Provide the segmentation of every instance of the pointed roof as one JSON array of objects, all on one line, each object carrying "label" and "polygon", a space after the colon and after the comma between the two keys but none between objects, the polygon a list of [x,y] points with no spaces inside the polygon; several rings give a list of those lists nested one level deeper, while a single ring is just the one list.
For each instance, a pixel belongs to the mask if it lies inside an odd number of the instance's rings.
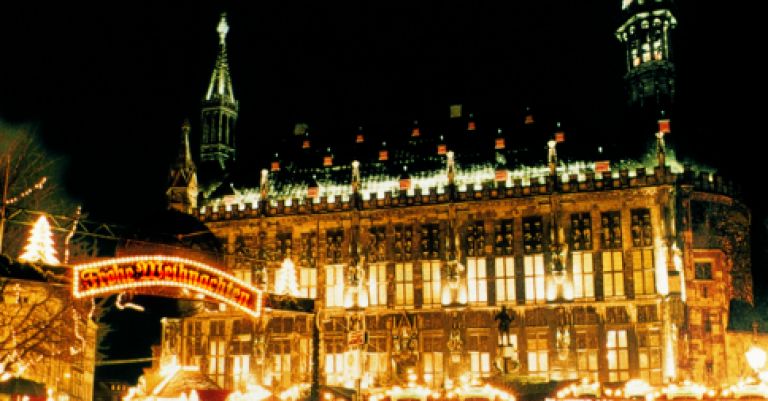
[{"label": "pointed roof", "polygon": [[191,127],[189,121],[190,120],[185,120],[182,126],[181,144],[177,158],[171,172],[171,187],[185,187],[189,184],[196,172],[196,167],[192,158],[189,139],[189,135]]},{"label": "pointed roof", "polygon": [[222,101],[234,104],[236,102],[233,91],[230,73],[229,72],[226,45],[226,37],[229,30],[229,26],[226,19],[226,13],[222,13],[221,18],[217,27],[217,31],[219,35],[219,50],[209,86],[205,98],[206,101]]}]

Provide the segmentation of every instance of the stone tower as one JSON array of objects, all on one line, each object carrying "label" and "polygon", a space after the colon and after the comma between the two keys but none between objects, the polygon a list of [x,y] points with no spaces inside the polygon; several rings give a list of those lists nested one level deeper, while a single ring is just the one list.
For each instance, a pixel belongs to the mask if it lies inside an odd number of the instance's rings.
[{"label": "stone tower", "polygon": [[219,171],[206,171],[206,174],[214,176],[225,171],[231,162],[235,161],[235,127],[238,114],[238,103],[234,96],[232,83],[228,65],[226,42],[226,38],[229,28],[226,18],[226,14],[222,14],[217,29],[219,36],[219,50],[209,85],[202,103],[201,114],[202,131],[200,160],[205,166],[213,164]]},{"label": "stone tower", "polygon": [[625,45],[627,73],[625,77],[628,93],[628,101],[630,108],[645,115],[652,120],[659,118],[663,113],[669,113],[675,95],[675,71],[672,55],[671,33],[677,24],[673,13],[671,0],[622,0],[622,25],[616,30],[616,37]]}]

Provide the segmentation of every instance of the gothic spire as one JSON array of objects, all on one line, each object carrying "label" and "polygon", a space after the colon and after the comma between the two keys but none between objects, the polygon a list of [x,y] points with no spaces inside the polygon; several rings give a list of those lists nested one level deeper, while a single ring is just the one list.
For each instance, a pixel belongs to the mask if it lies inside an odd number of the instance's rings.
[{"label": "gothic spire", "polygon": [[231,103],[235,103],[231,79],[229,71],[226,44],[226,37],[229,30],[229,26],[226,19],[226,13],[222,13],[221,18],[217,27],[217,31],[219,36],[219,50],[214,68],[206,95],[205,100],[208,101],[219,99]]},{"label": "gothic spire", "polygon": [[178,155],[170,173],[170,182],[166,193],[170,207],[186,212],[196,207],[198,190],[196,167],[191,154],[189,139],[189,135],[191,128],[189,121],[185,120],[182,126],[181,141]]},{"label": "gothic spire", "polygon": [[[228,65],[226,42],[226,38],[229,28],[226,18],[226,14],[223,13],[217,27],[217,31],[219,38],[219,50],[209,86],[202,103],[202,127],[201,150],[200,158],[203,163],[201,167],[208,179],[215,181],[222,177],[235,157],[235,126],[238,115],[238,103],[233,94],[232,83]],[[204,162],[213,162],[213,165]]]}]

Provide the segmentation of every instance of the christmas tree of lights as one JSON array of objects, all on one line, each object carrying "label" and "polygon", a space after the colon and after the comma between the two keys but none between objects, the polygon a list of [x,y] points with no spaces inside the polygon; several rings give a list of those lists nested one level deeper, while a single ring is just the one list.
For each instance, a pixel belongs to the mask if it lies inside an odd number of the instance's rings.
[{"label": "christmas tree of lights", "polygon": [[287,257],[283,262],[277,274],[277,278],[275,284],[275,293],[282,295],[287,294],[296,297],[300,296],[297,279],[297,273],[293,262]]},{"label": "christmas tree of lights", "polygon": [[24,252],[19,257],[20,261],[35,263],[39,262],[50,265],[56,265],[60,263],[57,257],[50,225],[45,217],[41,215],[36,222],[30,232],[27,244],[24,249]]}]

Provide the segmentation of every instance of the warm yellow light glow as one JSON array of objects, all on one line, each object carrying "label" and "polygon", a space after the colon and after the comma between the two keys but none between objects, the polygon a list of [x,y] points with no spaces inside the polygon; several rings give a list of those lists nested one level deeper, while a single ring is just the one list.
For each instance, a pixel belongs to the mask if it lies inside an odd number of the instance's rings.
[{"label": "warm yellow light glow", "polygon": [[766,352],[761,348],[753,344],[745,354],[748,363],[751,368],[756,372],[760,370],[765,366],[766,362]]},{"label": "warm yellow light glow", "polygon": [[670,378],[674,378],[676,375],[676,364],[673,339],[670,332],[675,329],[670,329],[666,336],[665,353],[665,364],[664,369],[665,373],[665,377]]},{"label": "warm yellow light glow", "polygon": [[654,399],[654,390],[649,383],[641,379],[632,379],[625,384],[624,390],[624,394],[629,398],[645,398],[646,401],[650,401]]},{"label": "warm yellow light glow", "polygon": [[286,258],[282,263],[281,267],[277,272],[277,277],[275,283],[275,292],[279,295],[289,295],[295,297],[300,296],[297,277],[297,272],[294,264],[290,258]]},{"label": "warm yellow light glow", "polygon": [[50,225],[43,214],[37,220],[30,232],[28,240],[23,252],[18,258],[20,261],[34,263],[41,263],[49,265],[57,265],[61,263],[56,256],[56,252]]},{"label": "warm yellow light glow", "polygon": [[141,255],[110,259],[73,266],[73,295],[77,298],[91,297],[151,287],[168,287],[193,290],[214,299],[230,305],[254,317],[260,317],[262,308],[263,298],[262,291],[239,279],[221,270],[199,262],[179,257],[160,255]]},{"label": "warm yellow light glow", "polygon": [[655,242],[656,246],[655,265],[655,271],[656,287],[659,294],[664,295],[668,295],[669,291],[669,285],[667,260],[667,247],[660,238],[656,238]]},{"label": "warm yellow light glow", "polygon": [[461,305],[467,304],[468,300],[468,296],[466,287],[464,286],[460,286],[458,290],[458,300],[459,304],[463,304]]}]

